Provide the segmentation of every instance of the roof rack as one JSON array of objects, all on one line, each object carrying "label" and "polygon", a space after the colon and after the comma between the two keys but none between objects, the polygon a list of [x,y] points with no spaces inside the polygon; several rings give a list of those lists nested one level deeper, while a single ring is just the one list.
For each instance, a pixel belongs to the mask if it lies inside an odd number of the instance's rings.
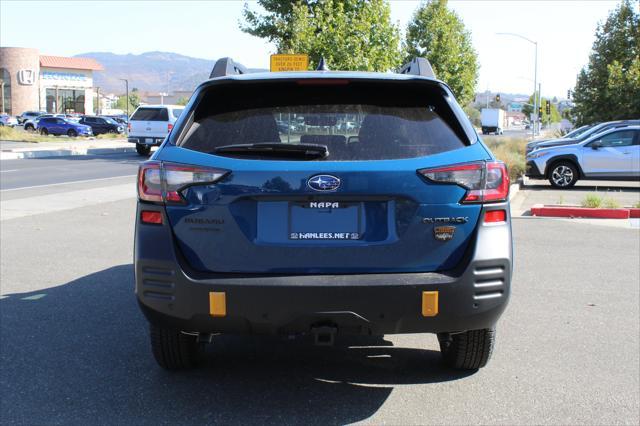
[{"label": "roof rack", "polygon": [[408,63],[402,66],[398,71],[399,74],[408,74],[415,75],[432,78],[436,78],[433,70],[429,61],[425,58],[419,57],[415,57]]},{"label": "roof rack", "polygon": [[246,74],[248,71],[244,66],[239,63],[233,61],[233,59],[229,57],[225,57],[217,60],[210,74],[209,78],[221,77],[231,75]]}]

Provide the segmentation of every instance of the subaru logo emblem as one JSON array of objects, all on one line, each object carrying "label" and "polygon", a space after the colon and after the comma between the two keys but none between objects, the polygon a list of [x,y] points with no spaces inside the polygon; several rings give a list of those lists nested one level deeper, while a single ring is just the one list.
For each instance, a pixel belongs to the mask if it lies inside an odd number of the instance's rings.
[{"label": "subaru logo emblem", "polygon": [[328,175],[316,175],[308,180],[307,185],[312,189],[316,191],[334,191],[338,189],[341,183],[340,179],[334,176]]}]

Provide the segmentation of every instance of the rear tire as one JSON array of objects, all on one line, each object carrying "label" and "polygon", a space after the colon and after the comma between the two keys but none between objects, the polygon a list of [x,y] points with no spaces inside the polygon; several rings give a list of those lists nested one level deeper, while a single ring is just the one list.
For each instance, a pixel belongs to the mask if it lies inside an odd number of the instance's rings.
[{"label": "rear tire", "polygon": [[41,130],[40,128],[40,134],[43,135],[48,135],[49,132],[48,131],[46,128],[42,128]]},{"label": "rear tire", "polygon": [[488,362],[491,356],[495,342],[495,328],[490,329],[471,330],[461,333],[452,334],[446,333],[437,334],[444,363],[451,368],[466,370],[476,370],[485,366]]},{"label": "rear tire", "polygon": [[145,145],[137,143],[136,144],[136,150],[139,155],[143,156],[147,156],[150,154],[151,148],[150,146]]},{"label": "rear tire", "polygon": [[572,163],[568,161],[560,161],[553,164],[549,170],[548,179],[553,187],[563,189],[573,187],[578,180],[579,174],[577,167]]},{"label": "rear tire", "polygon": [[197,364],[198,345],[196,336],[184,334],[175,329],[169,329],[150,325],[150,333],[152,352],[157,363],[163,368],[167,370],[176,370],[192,368]]}]

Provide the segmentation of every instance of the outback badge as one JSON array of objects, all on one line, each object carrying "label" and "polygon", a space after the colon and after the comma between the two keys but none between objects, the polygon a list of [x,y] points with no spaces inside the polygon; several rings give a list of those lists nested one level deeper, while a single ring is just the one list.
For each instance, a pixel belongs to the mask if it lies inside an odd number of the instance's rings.
[{"label": "outback badge", "polygon": [[434,238],[439,241],[448,241],[452,239],[454,235],[456,227],[454,226],[437,226],[435,227],[434,228]]}]

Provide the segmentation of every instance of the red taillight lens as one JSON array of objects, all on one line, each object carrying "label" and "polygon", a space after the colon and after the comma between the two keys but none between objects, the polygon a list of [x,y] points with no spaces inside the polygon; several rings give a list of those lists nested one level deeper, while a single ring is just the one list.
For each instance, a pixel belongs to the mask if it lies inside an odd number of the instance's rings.
[{"label": "red taillight lens", "polygon": [[494,202],[506,200],[509,194],[510,181],[506,166],[504,163],[498,162],[490,162],[486,164],[485,188],[484,193],[483,202]]},{"label": "red taillight lens", "polygon": [[169,134],[172,130],[174,126],[172,125],[174,124],[168,123],[167,127],[168,131]]},{"label": "red taillight lens", "polygon": [[142,223],[151,224],[161,224],[163,223],[162,214],[161,212],[155,211],[141,211],[140,218]]},{"label": "red taillight lens", "polygon": [[423,176],[432,182],[448,184],[455,184],[468,190],[461,201],[463,203],[482,203],[503,201],[507,199],[509,190],[509,179],[506,167],[503,162],[477,162],[430,169],[424,169],[417,171]]},{"label": "red taillight lens", "polygon": [[138,193],[140,200],[154,202],[159,202],[184,204],[187,201],[181,196],[181,191],[190,186],[200,184],[213,184],[219,180],[229,172],[225,170],[188,166],[151,161],[140,164],[138,175]]},{"label": "red taillight lens", "polygon": [[128,132],[131,132],[131,125],[129,122],[127,125]]},{"label": "red taillight lens", "polygon": [[494,211],[489,211],[485,212],[485,215],[484,222],[487,223],[506,222],[506,211],[504,210],[492,210]]},{"label": "red taillight lens", "polygon": [[148,161],[140,165],[138,172],[138,198],[144,201],[155,202],[162,202],[162,190],[161,167],[161,163],[152,161]]}]

